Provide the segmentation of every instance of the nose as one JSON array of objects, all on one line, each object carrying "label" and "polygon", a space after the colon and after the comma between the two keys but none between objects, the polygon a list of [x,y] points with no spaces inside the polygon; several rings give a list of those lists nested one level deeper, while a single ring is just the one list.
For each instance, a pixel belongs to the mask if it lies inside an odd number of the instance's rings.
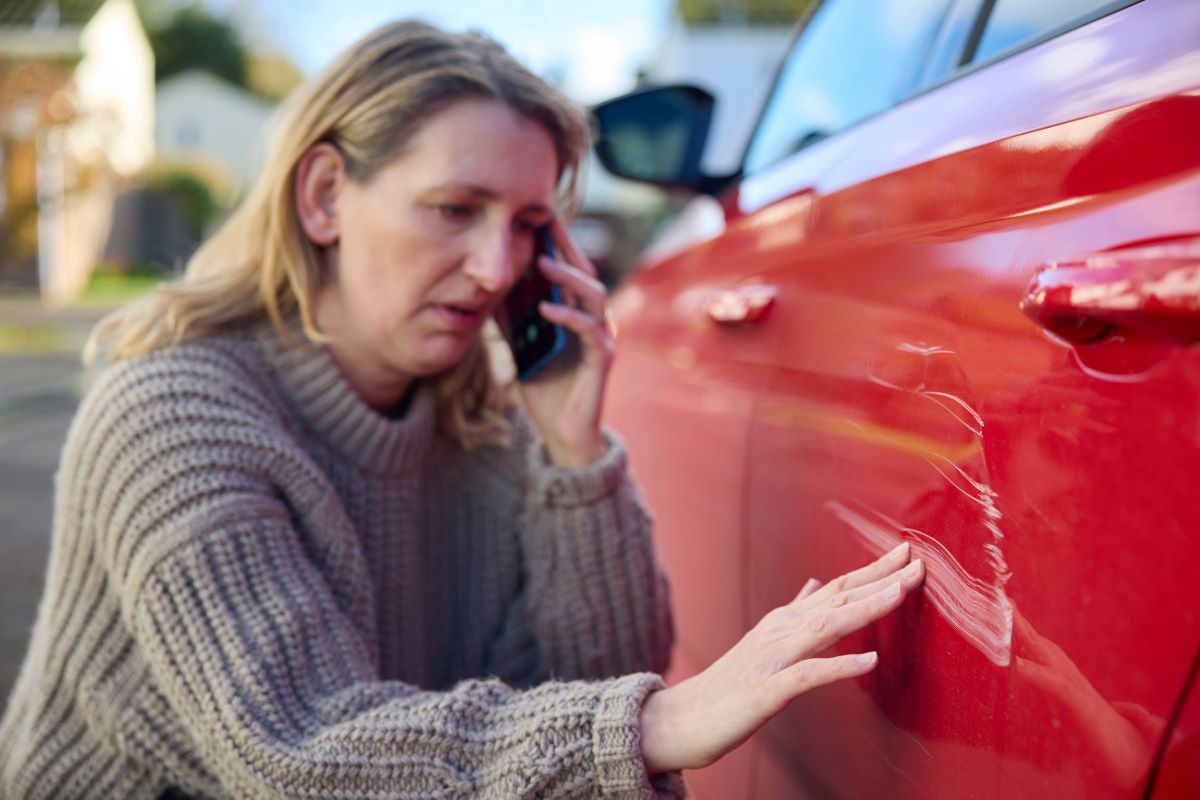
[{"label": "nose", "polygon": [[501,293],[507,291],[515,282],[519,272],[514,237],[510,231],[499,231],[478,237],[466,259],[465,274],[482,289],[490,293]]}]

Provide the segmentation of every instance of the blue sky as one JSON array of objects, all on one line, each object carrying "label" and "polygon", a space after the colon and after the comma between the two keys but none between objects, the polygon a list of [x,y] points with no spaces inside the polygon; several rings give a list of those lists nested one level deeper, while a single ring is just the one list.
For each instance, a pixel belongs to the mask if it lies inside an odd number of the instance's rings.
[{"label": "blue sky", "polygon": [[566,0],[440,0],[395,0],[391,2],[367,0],[205,0],[210,8],[239,20],[252,38],[268,40],[291,56],[302,69],[310,73],[323,67],[341,50],[381,23],[413,16],[453,30],[480,28],[504,44],[513,54],[539,74],[560,76],[567,91],[583,103],[597,100],[631,89],[636,69],[648,61],[664,36],[672,0],[607,0],[583,3]]}]

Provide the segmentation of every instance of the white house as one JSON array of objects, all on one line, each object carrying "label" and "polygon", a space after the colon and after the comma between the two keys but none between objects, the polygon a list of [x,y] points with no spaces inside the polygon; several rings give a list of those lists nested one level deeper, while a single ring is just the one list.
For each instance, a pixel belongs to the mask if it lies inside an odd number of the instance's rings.
[{"label": "white house", "polygon": [[230,183],[240,188],[248,187],[256,177],[262,165],[274,105],[207,72],[192,70],[168,78],[159,84],[156,103],[156,137],[160,158],[165,161],[184,162],[203,165],[208,170],[223,173]]},{"label": "white house", "polygon": [[765,100],[772,79],[791,39],[791,26],[749,25],[742,23],[688,26],[675,15],[656,59],[645,73],[645,82],[653,84],[689,83],[708,90],[718,99],[704,162],[706,169],[715,174],[730,172],[737,168],[739,159]]},{"label": "white house", "polygon": [[70,129],[68,146],[77,158],[91,160],[103,155],[117,174],[130,177],[145,168],[154,158],[154,56],[131,0],[107,0],[80,32],[79,42],[82,58],[75,72],[75,90],[80,121]]},{"label": "white house", "polygon": [[[700,86],[716,96],[716,105],[703,162],[704,169],[713,175],[736,171],[741,155],[765,99],[778,64],[791,40],[791,25],[751,25],[733,18],[712,25],[687,25],[674,13],[666,35],[653,61],[642,74],[644,85],[687,84]],[[593,160],[584,206],[585,214],[605,220],[611,234],[588,253],[594,260],[608,256],[619,273],[629,268],[645,245],[651,232],[634,222],[648,218],[667,203],[663,191],[613,177]],[[723,213],[712,198],[698,197],[685,204],[683,223],[655,232],[655,249],[670,250],[680,228],[709,230],[723,224]]]}]

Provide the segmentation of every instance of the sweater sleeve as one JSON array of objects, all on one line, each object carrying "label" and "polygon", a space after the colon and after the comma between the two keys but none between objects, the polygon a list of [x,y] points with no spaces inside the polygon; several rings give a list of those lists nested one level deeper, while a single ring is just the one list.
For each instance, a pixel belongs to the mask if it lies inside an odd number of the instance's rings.
[{"label": "sweater sleeve", "polygon": [[637,719],[645,694],[662,686],[660,678],[646,672],[602,681],[549,682],[518,693],[497,680],[467,680],[442,693],[423,691],[399,682],[379,680],[365,650],[332,595],[298,545],[284,514],[259,512],[250,518],[229,518],[207,530],[196,530],[144,575],[133,610],[135,634],[157,684],[186,723],[208,768],[235,797],[427,798],[432,797],[647,797],[656,794],[641,766]]},{"label": "sweater sleeve", "polygon": [[528,562],[528,602],[531,621],[546,670],[556,678],[594,678],[645,671],[660,673],[666,670],[673,639],[667,580],[655,557],[651,520],[628,468],[625,446],[616,434],[606,430],[607,450],[599,460],[579,470],[564,470],[551,464],[540,441],[534,439],[527,446],[528,497],[522,535]]},{"label": "sweater sleeve", "polygon": [[[292,448],[247,371],[234,378],[221,352],[206,350],[183,359],[153,358],[140,365],[115,367],[96,387],[80,412],[61,485],[101,554],[108,584],[116,591],[138,669],[121,682],[148,684],[147,694],[163,698],[186,743],[164,731],[160,717],[136,707],[118,711],[120,740],[182,749],[168,761],[191,764],[191,774],[211,776],[221,784],[195,787],[204,794],[252,798],[442,798],[581,797],[642,798],[682,793],[677,783],[650,782],[641,760],[638,722],[643,698],[663,683],[648,671],[605,680],[552,681],[520,692],[495,679],[469,679],[441,692],[381,679],[364,630],[371,629],[353,561],[341,537],[296,528],[295,509],[330,502],[313,464]],[[272,476],[282,472],[309,489],[286,496]],[[120,697],[135,699],[146,695],[121,688]],[[169,760],[147,756],[156,770]]]}]

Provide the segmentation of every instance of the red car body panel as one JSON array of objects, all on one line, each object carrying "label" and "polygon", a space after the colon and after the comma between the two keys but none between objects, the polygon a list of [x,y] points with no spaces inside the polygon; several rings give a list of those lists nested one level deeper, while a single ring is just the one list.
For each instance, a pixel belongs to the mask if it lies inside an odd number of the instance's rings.
[{"label": "red car body panel", "polygon": [[1151,796],[1152,800],[1167,800],[1197,796],[1200,785],[1200,692],[1196,691],[1195,680],[1200,669],[1200,653],[1198,653],[1191,690],[1181,706],[1181,712],[1167,741],[1163,743],[1163,755],[1157,769]]},{"label": "red car body panel", "polygon": [[[878,649],[881,665],[871,675],[804,695],[755,737],[744,753],[688,777],[698,797],[1141,798],[1162,749],[1162,791],[1200,793],[1194,770],[1178,766],[1197,752],[1197,699],[1169,729],[1200,645],[1200,508],[1193,488],[1200,471],[1200,48],[1200,4],[1186,0],[1148,0],[948,82],[754,176],[721,201],[728,215],[725,233],[644,270],[613,299],[621,332],[610,392],[610,420],[628,437],[634,465],[656,515],[661,553],[672,575],[680,638],[675,680],[704,667],[769,609],[788,601],[808,577],[839,575],[904,539],[927,564],[927,585],[896,614],[838,645],[839,653]],[[769,287],[775,305],[754,325],[716,325],[709,314],[713,296],[750,287]]]},{"label": "red car body panel", "polygon": [[[609,394],[606,412],[629,442],[637,442],[634,471],[649,478],[644,484],[657,528],[675,533],[658,539],[659,552],[672,573],[672,597],[677,629],[688,632],[676,646],[668,679],[675,683],[704,668],[735,643],[745,631],[744,545],[740,503],[746,466],[743,458],[752,405],[769,376],[770,329],[743,330],[732,341],[709,321],[703,307],[711,293],[747,275],[735,243],[717,260],[703,250],[644,274],[614,302],[617,320],[638,317],[635,336],[641,345],[622,354],[612,377],[631,390]],[[744,793],[753,767],[752,748],[738,752],[701,778],[714,797],[738,797]],[[645,413],[646,397],[653,395],[653,413]]]}]

